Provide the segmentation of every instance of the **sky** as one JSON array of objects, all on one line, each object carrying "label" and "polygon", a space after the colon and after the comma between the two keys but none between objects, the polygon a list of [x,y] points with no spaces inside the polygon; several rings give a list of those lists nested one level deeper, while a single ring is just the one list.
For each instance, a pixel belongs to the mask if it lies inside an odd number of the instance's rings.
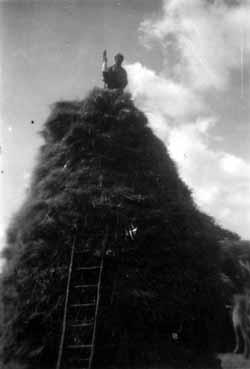
[{"label": "sky", "polygon": [[203,211],[214,217],[218,224],[238,233],[243,239],[250,239],[250,125],[250,1],[246,0],[98,0],[65,1],[27,0],[12,1],[0,1],[0,97],[0,131],[0,199],[1,203],[0,224],[0,249],[4,244],[4,234],[9,222],[24,200],[42,140],[38,134],[49,113],[51,104],[59,100],[84,99],[89,90],[96,86],[102,87],[100,67],[102,51],[107,48],[110,64],[116,51],[125,55],[125,66],[129,79],[128,89],[132,94],[136,105],[144,111],[155,134],[165,143],[169,153],[176,164],[180,175],[190,188],[197,206]]}]

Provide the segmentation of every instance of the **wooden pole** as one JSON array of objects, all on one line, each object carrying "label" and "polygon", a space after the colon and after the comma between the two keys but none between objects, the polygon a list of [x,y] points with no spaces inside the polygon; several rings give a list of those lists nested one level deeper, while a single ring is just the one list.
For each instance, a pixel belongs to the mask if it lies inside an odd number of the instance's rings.
[{"label": "wooden pole", "polygon": [[56,369],[60,369],[62,360],[63,350],[65,335],[66,329],[67,313],[69,296],[70,284],[71,279],[73,262],[74,256],[75,247],[76,239],[76,234],[73,241],[73,242],[68,272],[68,276],[67,283],[65,300],[64,311],[62,327],[61,339],[60,342],[58,356],[57,360]]},{"label": "wooden pole", "polygon": [[93,361],[95,349],[95,343],[96,335],[97,321],[99,308],[100,300],[100,295],[102,276],[103,272],[104,258],[106,250],[108,238],[108,226],[106,226],[105,236],[104,236],[102,248],[102,258],[100,267],[98,283],[97,292],[97,299],[96,303],[95,316],[93,332],[91,345],[92,347],[91,354],[90,356],[88,369],[91,369]]}]

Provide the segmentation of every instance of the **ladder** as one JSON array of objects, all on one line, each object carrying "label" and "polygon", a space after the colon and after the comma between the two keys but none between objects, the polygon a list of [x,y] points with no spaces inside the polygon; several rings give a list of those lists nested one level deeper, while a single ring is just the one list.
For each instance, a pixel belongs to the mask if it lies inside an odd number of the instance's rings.
[{"label": "ladder", "polygon": [[98,313],[100,301],[100,295],[106,244],[106,234],[103,241],[103,250],[98,262],[94,265],[81,265],[81,256],[85,258],[85,264],[88,256],[89,250],[83,250],[77,251],[76,246],[76,236],[73,242],[69,265],[66,291],[61,336],[56,366],[56,369],[92,369],[95,347],[95,343],[97,323]]}]

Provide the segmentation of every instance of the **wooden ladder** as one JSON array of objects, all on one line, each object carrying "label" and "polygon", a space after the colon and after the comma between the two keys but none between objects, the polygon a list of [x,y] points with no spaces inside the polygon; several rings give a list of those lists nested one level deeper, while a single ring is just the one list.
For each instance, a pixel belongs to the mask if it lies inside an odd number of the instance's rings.
[{"label": "wooden ladder", "polygon": [[76,251],[76,239],[75,237],[72,247],[68,273],[64,310],[61,336],[56,367],[56,369],[92,369],[94,354],[98,313],[100,301],[100,294],[103,270],[105,250],[106,246],[106,238],[103,242],[103,248],[101,256],[97,265],[87,265],[79,266],[80,257],[77,258],[78,253],[81,256],[85,254],[87,255],[89,251],[86,250]]}]

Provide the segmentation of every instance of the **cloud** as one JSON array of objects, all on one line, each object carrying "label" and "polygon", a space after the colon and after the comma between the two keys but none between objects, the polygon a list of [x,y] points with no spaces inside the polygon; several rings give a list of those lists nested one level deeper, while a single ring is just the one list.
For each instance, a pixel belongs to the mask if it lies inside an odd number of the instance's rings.
[{"label": "cloud", "polygon": [[166,53],[170,50],[174,50],[177,60],[174,64],[167,66],[172,68],[173,74],[183,82],[196,89],[202,90],[210,88],[224,89],[230,78],[230,74],[233,69],[237,69],[239,66],[247,68],[250,62],[250,44],[247,40],[250,33],[250,24],[249,20],[250,8],[250,2],[243,1],[236,7],[228,6],[226,1],[218,1],[210,2],[203,0],[164,0],[163,15],[157,19],[146,19],[140,26],[141,38],[148,47],[153,42],[157,41],[162,45]]},{"label": "cloud", "polygon": [[249,237],[250,201],[250,164],[241,158],[228,152],[213,148],[213,143],[218,137],[212,132],[218,123],[218,117],[206,114],[206,108],[201,99],[198,104],[194,103],[197,96],[190,89],[186,88],[157,74],[139,63],[135,63],[126,67],[129,77],[129,85],[136,103],[147,115],[150,126],[155,133],[167,146],[171,156],[177,164],[180,174],[183,179],[193,191],[194,200],[202,210],[212,215],[223,226],[240,233],[242,237]]},{"label": "cloud", "polygon": [[250,180],[250,164],[246,163],[243,159],[230,154],[225,154],[222,159],[221,157],[220,164],[223,171],[231,175],[232,177],[241,178],[246,178]]},{"label": "cloud", "polygon": [[215,217],[219,223],[232,230],[237,231],[244,237],[249,237],[250,196],[250,164],[246,161],[234,155],[218,150],[212,150],[209,144],[210,139],[208,132],[211,127],[211,124],[204,133],[200,128],[200,122],[183,125],[171,130],[168,139],[168,147],[170,154],[177,164],[181,175],[184,180],[193,190],[194,199],[201,209],[207,212]]},{"label": "cloud", "polygon": [[31,172],[28,171],[24,171],[23,176],[23,181],[25,190],[28,190],[30,188]]},{"label": "cloud", "polygon": [[182,84],[158,75],[154,71],[147,68],[140,63],[137,62],[132,65],[128,65],[126,69],[129,75],[130,85],[131,90],[141,104],[143,103],[146,109],[152,112],[152,109],[161,111],[161,113],[171,118],[180,118],[201,111],[203,107],[204,103],[196,94]]},{"label": "cloud", "polygon": [[193,191],[194,200],[202,210],[213,216],[222,226],[237,232],[244,238],[250,237],[249,223],[250,217],[250,162],[222,148],[222,143],[228,138],[221,136],[219,128],[226,123],[223,113],[217,111],[215,106],[210,104],[207,98],[207,92],[224,92],[219,96],[222,106],[226,97],[236,87],[231,83],[234,72],[241,75],[243,66],[250,66],[250,44],[246,42],[250,34],[250,24],[248,20],[250,13],[250,2],[242,1],[229,3],[225,1],[185,0],[170,0],[163,2],[163,12],[160,17],[145,20],[139,28],[144,43],[148,48],[153,47],[156,41],[161,47],[164,57],[163,64],[167,67],[158,74],[140,63],[136,63],[126,66],[129,77],[129,86],[138,107],[146,113],[150,126],[155,133],[166,145],[171,156],[177,164],[180,175]]}]

